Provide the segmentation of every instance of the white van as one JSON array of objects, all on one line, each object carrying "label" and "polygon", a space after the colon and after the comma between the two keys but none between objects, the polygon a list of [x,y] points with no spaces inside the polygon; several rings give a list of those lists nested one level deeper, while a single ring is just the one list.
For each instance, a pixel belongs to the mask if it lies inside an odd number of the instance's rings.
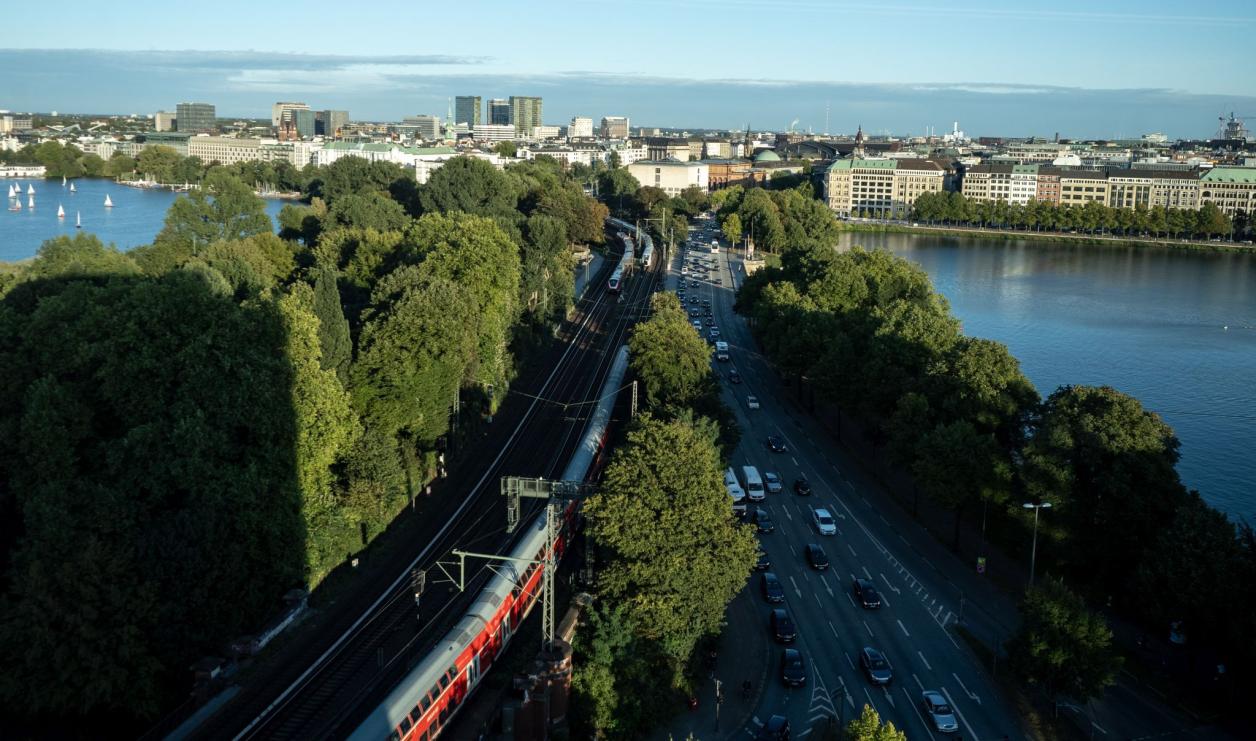
[{"label": "white van", "polygon": [[715,344],[716,357],[718,361],[729,361],[729,347],[727,341],[716,341]]},{"label": "white van", "polygon": [[745,500],[746,496],[732,468],[731,467],[725,470],[724,479],[724,483],[732,501],[734,514],[744,514],[746,507]]},{"label": "white van", "polygon": [[757,469],[753,466],[746,466],[742,468],[744,487],[746,494],[750,501],[758,502],[765,500],[765,491],[762,479]]}]

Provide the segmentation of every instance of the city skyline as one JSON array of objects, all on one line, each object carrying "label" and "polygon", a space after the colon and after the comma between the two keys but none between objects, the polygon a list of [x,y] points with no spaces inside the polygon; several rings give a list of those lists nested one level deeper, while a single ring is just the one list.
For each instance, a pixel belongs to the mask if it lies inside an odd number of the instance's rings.
[{"label": "city skyline", "polygon": [[[318,107],[349,109],[358,120],[395,120],[418,113],[445,116],[450,97],[543,96],[547,123],[562,124],[573,116],[626,115],[647,126],[785,129],[792,119],[820,134],[828,130],[917,134],[958,120],[976,134],[1094,137],[1136,136],[1155,129],[1182,138],[1208,137],[1221,113],[1256,114],[1256,89],[1241,64],[1216,49],[1241,51],[1256,26],[1256,15],[1243,3],[1226,0],[1198,3],[1186,17],[1165,1],[1109,3],[1101,13],[1071,1],[1006,9],[993,0],[975,0],[960,8],[787,0],[769,5],[748,2],[664,4],[647,0],[635,14],[608,15],[604,32],[589,33],[586,21],[556,3],[539,3],[524,20],[495,2],[467,8],[388,6],[389,24],[350,19],[344,24],[328,24],[318,4],[300,10],[248,6],[251,23],[224,28],[206,14],[228,16],[239,3],[222,2],[210,10],[180,7],[149,15],[139,36],[132,18],[86,3],[69,2],[66,9],[92,30],[96,48],[70,48],[26,6],[15,7],[13,26],[25,29],[20,40],[0,38],[0,108],[148,114],[190,100],[213,102],[224,116],[262,117],[274,100],[296,98]],[[474,29],[474,33],[436,33],[441,27]],[[535,44],[541,34],[560,43]]]}]

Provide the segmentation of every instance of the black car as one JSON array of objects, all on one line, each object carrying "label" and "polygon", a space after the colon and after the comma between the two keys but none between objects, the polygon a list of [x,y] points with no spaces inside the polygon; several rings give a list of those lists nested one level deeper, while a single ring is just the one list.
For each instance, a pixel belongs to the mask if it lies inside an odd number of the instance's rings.
[{"label": "black car", "polygon": [[768,512],[761,508],[756,508],[753,517],[753,521],[757,529],[757,533],[766,534],[774,532],[775,527],[772,519]]},{"label": "black car", "polygon": [[769,450],[775,453],[783,453],[787,452],[787,448],[783,439],[774,435],[769,435],[766,440],[767,446]]},{"label": "black car", "polygon": [[773,572],[764,572],[761,577],[761,587],[764,598],[767,602],[776,604],[784,602],[785,596],[782,584]]},{"label": "black car", "polygon": [[759,730],[755,737],[756,741],[790,741],[790,725],[788,719],[780,715],[772,715]]},{"label": "black car", "polygon": [[881,600],[877,591],[872,582],[866,579],[856,577],[853,582],[853,590],[861,605],[867,609],[878,609],[881,605]]},{"label": "black car", "polygon": [[817,570],[824,570],[828,568],[830,564],[829,558],[821,546],[813,543],[805,546],[805,553],[806,559],[810,566]]},{"label": "black car", "polygon": [[782,682],[788,687],[799,687],[804,685],[806,681],[806,672],[802,654],[796,649],[788,648],[783,651],[781,663],[781,674]]},{"label": "black car", "polygon": [[796,628],[792,619],[784,608],[777,608],[772,610],[770,618],[770,625],[774,639],[779,643],[785,644],[792,643],[796,640],[797,636]]},{"label": "black car", "polygon": [[805,496],[810,496],[812,493],[812,488],[807,478],[803,475],[797,478],[794,483],[794,490],[798,495]]},{"label": "black car", "polygon": [[892,670],[888,662],[880,651],[871,647],[864,647],[860,653],[860,665],[870,682],[876,685],[888,685],[892,680]]},{"label": "black car", "polygon": [[760,551],[758,555],[758,560],[755,566],[755,570],[762,571],[768,570],[771,566],[770,560],[766,552]]},{"label": "black car", "polygon": [[737,370],[734,369],[729,371],[728,375],[728,379],[730,383],[735,384],[740,384],[742,381],[740,374]]}]

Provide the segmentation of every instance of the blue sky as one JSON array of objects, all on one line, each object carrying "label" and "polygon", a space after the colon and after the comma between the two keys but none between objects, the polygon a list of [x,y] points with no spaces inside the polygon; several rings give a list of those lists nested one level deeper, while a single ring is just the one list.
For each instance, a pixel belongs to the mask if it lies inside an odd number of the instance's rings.
[{"label": "blue sky", "polygon": [[782,129],[797,117],[801,129],[824,130],[827,103],[831,130],[919,133],[928,125],[943,131],[955,119],[971,134],[1114,136],[1161,130],[1173,136],[1208,136],[1222,111],[1256,115],[1256,1],[1202,0],[1187,5],[1163,0],[1012,2],[1005,0],[888,0],[884,2],[711,0],[608,2],[474,2],[266,3],[225,0],[212,3],[132,2],[113,4],[68,0],[51,15],[45,5],[21,3],[7,7],[0,35],[0,108],[130,113],[166,109],[191,98],[216,103],[221,115],[265,116],[273,100],[300,99],[315,107],[348,108],[355,119],[388,120],[415,113],[444,113],[449,95],[542,95],[547,123],[563,123],[574,115],[628,114],[635,124]]}]

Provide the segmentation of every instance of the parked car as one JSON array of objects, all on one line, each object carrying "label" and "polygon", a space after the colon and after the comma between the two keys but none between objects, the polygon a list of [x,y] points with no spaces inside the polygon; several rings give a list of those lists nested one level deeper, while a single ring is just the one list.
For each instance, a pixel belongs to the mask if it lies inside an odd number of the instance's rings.
[{"label": "parked car", "polygon": [[804,496],[808,496],[812,494],[812,488],[808,480],[805,475],[801,475],[794,481],[794,491],[799,495]]},{"label": "parked car", "polygon": [[892,670],[888,662],[880,651],[872,647],[864,646],[860,653],[860,666],[871,683],[878,685],[888,685],[892,680]]},{"label": "parked car", "polygon": [[830,562],[829,558],[821,546],[813,543],[805,545],[805,556],[808,563],[814,570],[825,570],[830,566]]},{"label": "parked car", "polygon": [[772,610],[770,618],[770,625],[774,639],[779,643],[785,644],[792,643],[797,639],[797,631],[794,622],[785,608],[777,608]]},{"label": "parked car", "polygon": [[766,443],[769,450],[775,453],[783,453],[787,452],[787,447],[782,437],[774,435],[769,435],[766,439]]},{"label": "parked car", "polygon": [[822,535],[836,535],[836,523],[830,512],[825,508],[817,508],[813,510],[813,518],[818,532]]},{"label": "parked car", "polygon": [[788,687],[799,687],[804,685],[806,681],[806,670],[801,652],[792,648],[786,648],[783,653],[781,663],[781,676],[783,684]]},{"label": "parked car", "polygon": [[926,716],[931,719],[935,730],[941,733],[954,733],[959,729],[956,717],[945,696],[935,690],[927,690],[922,693],[922,707]]},{"label": "parked car", "polygon": [[881,600],[875,587],[870,580],[857,577],[853,581],[853,591],[859,602],[866,609],[878,609],[881,605]]},{"label": "parked car", "polygon": [[758,560],[755,566],[755,570],[760,571],[767,571],[771,566],[770,559],[766,552],[760,551],[758,555]]},{"label": "parked car", "polygon": [[761,589],[764,597],[767,602],[777,604],[784,602],[785,596],[784,590],[781,583],[774,573],[770,572],[764,572],[761,576]]}]

